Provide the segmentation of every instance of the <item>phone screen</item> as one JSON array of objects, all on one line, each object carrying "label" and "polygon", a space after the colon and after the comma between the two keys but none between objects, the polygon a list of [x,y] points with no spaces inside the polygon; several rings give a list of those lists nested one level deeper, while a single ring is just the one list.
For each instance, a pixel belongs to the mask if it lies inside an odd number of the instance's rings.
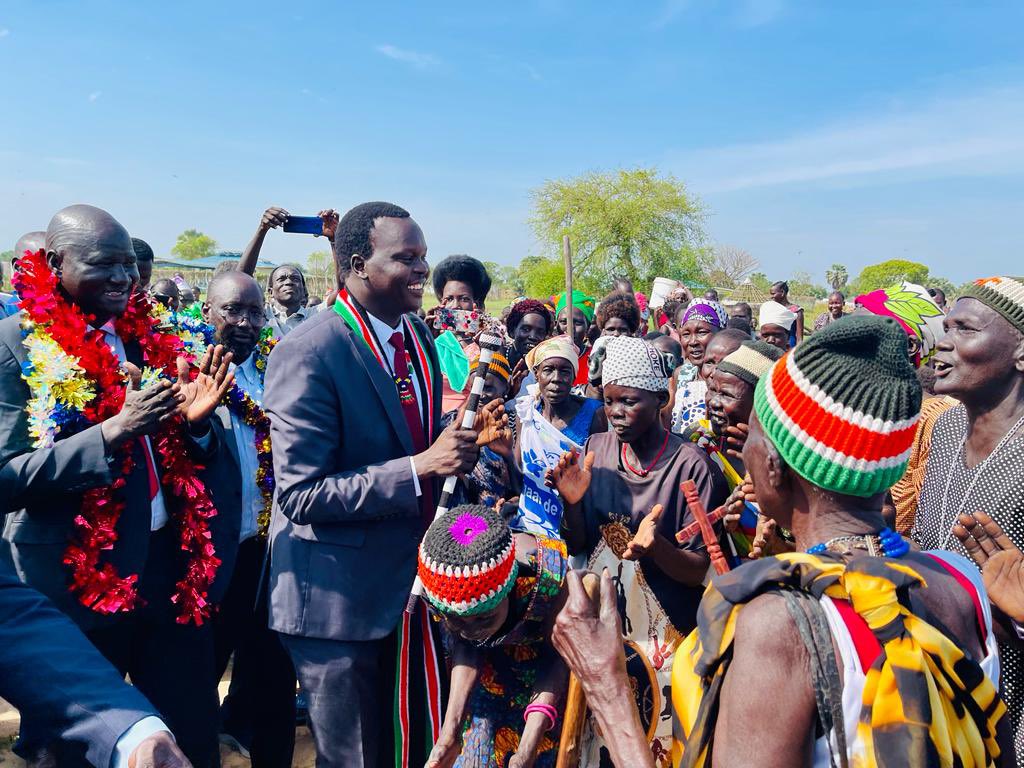
[{"label": "phone screen", "polygon": [[319,216],[288,216],[283,226],[283,231],[290,233],[300,233],[316,235],[321,235],[323,231],[323,222]]}]

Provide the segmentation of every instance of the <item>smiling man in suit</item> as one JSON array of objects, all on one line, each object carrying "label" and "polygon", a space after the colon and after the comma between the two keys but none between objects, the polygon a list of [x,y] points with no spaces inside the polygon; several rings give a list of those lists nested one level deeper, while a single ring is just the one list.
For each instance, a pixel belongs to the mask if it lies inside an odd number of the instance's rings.
[{"label": "smiling man in suit", "polygon": [[271,528],[271,621],[292,657],[300,681],[307,694],[319,766],[422,766],[438,733],[444,701],[443,651],[422,603],[413,616],[402,614],[416,574],[416,550],[435,508],[435,479],[468,471],[477,459],[476,433],[456,426],[440,430],[441,375],[429,329],[413,313],[421,307],[428,271],[424,234],[406,210],[388,203],[365,203],[349,211],[339,222],[333,245],[341,292],[333,309],[303,323],[279,343],[268,365],[265,405],[271,419],[277,494]]},{"label": "smiling man in suit", "polygon": [[[215,413],[222,425],[232,464],[225,472],[234,478],[241,495],[242,509],[240,541],[235,570],[220,612],[214,619],[218,679],[224,672],[233,651],[234,657],[230,690],[222,706],[222,732],[248,750],[254,768],[288,768],[292,762],[295,732],[295,673],[290,659],[277,636],[268,626],[267,593],[265,586],[266,530],[259,530],[265,502],[261,488],[258,440],[263,440],[251,417],[261,418],[264,395],[263,373],[266,362],[257,346],[266,322],[261,287],[251,275],[233,269],[216,276],[210,283],[202,310],[204,320],[214,327],[214,340],[232,354],[237,392],[231,392]],[[239,408],[239,393],[248,397],[256,409]]]}]

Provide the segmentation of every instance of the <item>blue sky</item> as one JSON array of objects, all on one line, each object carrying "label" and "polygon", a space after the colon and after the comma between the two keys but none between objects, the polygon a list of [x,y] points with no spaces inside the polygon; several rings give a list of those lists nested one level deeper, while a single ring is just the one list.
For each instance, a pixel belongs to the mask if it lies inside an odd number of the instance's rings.
[{"label": "blue sky", "polygon": [[[182,229],[199,227],[227,250],[244,246],[266,205],[279,204],[300,215],[374,199],[392,200],[409,208],[425,230],[433,260],[458,251],[509,264],[539,250],[527,225],[531,190],[547,179],[618,167],[653,166],[677,176],[707,205],[709,239],[749,250],[772,277],[803,269],[820,280],[827,265],[839,260],[854,273],[866,264],[897,256],[919,260],[956,282],[991,273],[1020,271],[1020,227],[1024,217],[1024,66],[1020,42],[1024,3],[800,2],[793,0],[674,0],[622,3],[522,0],[516,3],[112,2],[5,0],[0,9],[0,98],[5,106],[0,138],[0,245],[5,250],[26,230],[44,228],[52,212],[75,201],[103,206],[165,255]],[[271,260],[300,259],[325,241],[274,232],[263,250]]]}]

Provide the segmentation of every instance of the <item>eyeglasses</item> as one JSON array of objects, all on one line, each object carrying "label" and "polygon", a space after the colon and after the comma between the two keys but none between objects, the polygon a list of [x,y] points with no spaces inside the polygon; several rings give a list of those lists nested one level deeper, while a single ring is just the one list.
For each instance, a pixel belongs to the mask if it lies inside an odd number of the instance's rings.
[{"label": "eyeglasses", "polygon": [[248,320],[250,325],[261,327],[265,324],[266,318],[264,312],[259,310],[253,309],[244,310],[233,306],[218,308],[217,310],[229,323],[236,323],[240,322],[244,319]]}]

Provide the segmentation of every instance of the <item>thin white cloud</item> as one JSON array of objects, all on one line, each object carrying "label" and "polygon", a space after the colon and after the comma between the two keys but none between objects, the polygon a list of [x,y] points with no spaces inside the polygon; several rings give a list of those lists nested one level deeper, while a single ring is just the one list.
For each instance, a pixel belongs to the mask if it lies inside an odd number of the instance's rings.
[{"label": "thin white cloud", "polygon": [[653,28],[660,29],[665,27],[673,22],[684,12],[691,6],[691,0],[665,0],[660,11],[653,22]]},{"label": "thin white cloud", "polygon": [[826,125],[816,130],[784,138],[671,154],[669,164],[679,175],[705,194],[786,185],[805,185],[827,183],[861,183],[922,177],[983,176],[1024,172],[1024,135],[1017,129],[1024,119],[1024,87],[1004,87],[962,96],[937,99],[909,109],[862,117]]},{"label": "thin white cloud", "polygon": [[375,49],[378,53],[394,60],[409,64],[418,69],[425,69],[437,65],[439,62],[437,58],[431,54],[400,48],[396,46],[388,44],[378,45]]},{"label": "thin white cloud", "polygon": [[737,9],[735,19],[737,25],[744,28],[753,28],[768,24],[777,19],[785,9],[785,0],[744,0]]},{"label": "thin white cloud", "polygon": [[102,93],[101,91],[93,91],[88,96],[88,100],[91,102],[95,102],[101,97]]}]

